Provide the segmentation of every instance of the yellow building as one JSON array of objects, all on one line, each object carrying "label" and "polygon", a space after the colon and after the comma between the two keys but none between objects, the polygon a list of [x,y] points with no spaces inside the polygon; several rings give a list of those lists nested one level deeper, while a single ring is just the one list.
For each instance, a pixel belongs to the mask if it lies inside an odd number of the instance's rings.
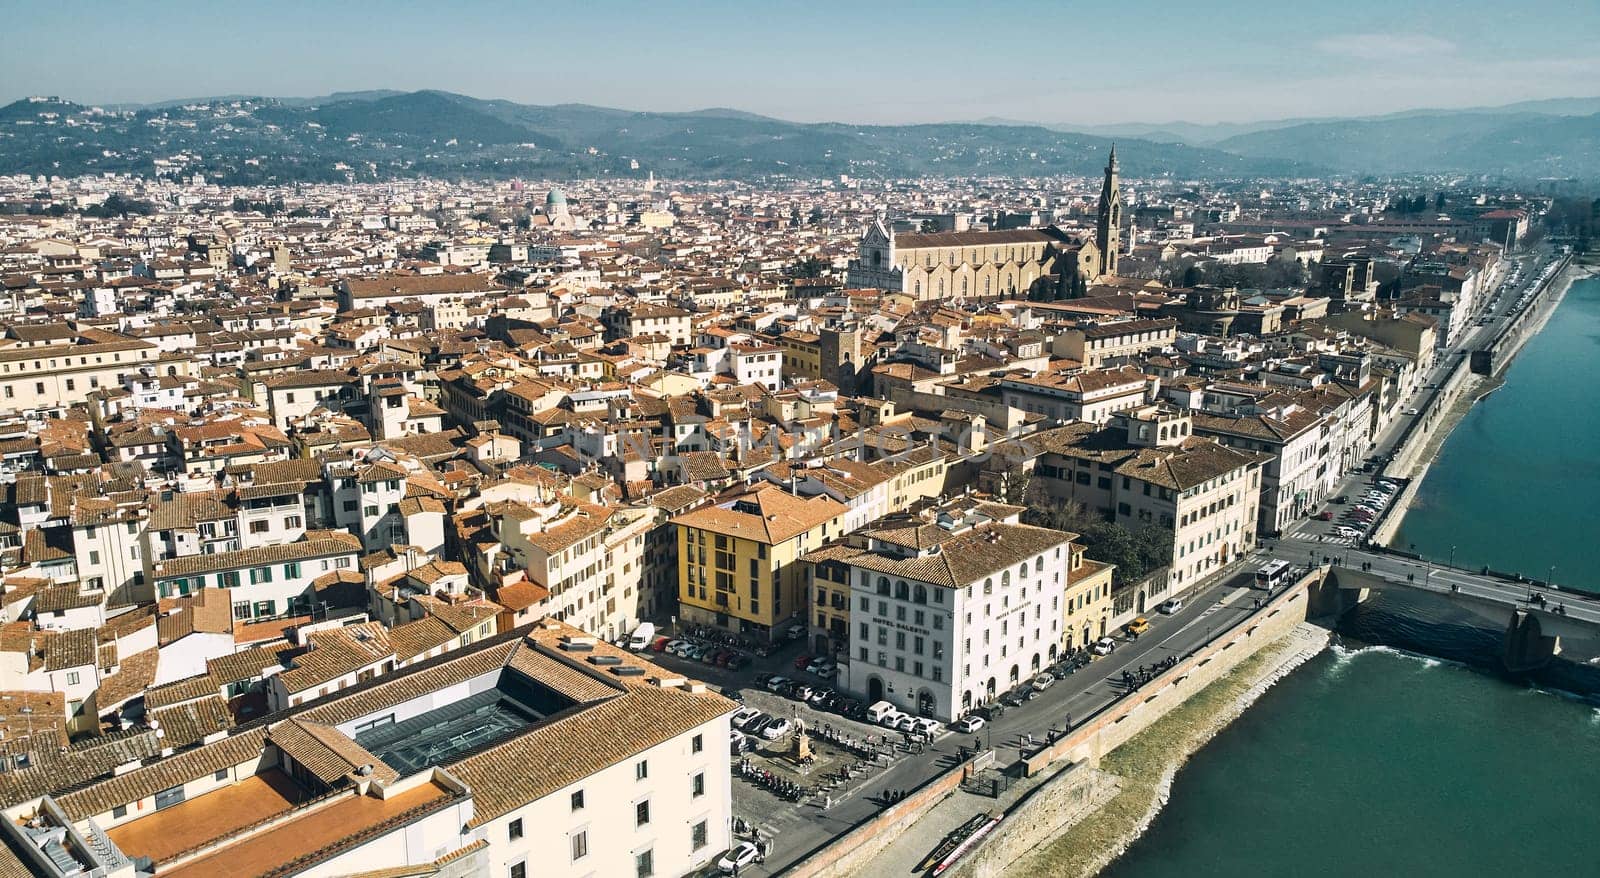
[{"label": "yellow building", "polygon": [[783,349],[783,375],[787,377],[818,379],[824,378],[822,367],[822,349],[820,336],[816,334],[797,330],[790,330],[777,337],[777,342]]},{"label": "yellow building", "polygon": [[1084,554],[1084,546],[1075,542],[1071,544],[1065,603],[1063,647],[1068,650],[1087,646],[1100,637],[1108,634],[1113,609],[1112,590],[1114,565],[1087,559]]},{"label": "yellow building", "polygon": [[824,495],[800,499],[773,485],[763,485],[675,517],[679,563],[679,616],[683,621],[703,624],[761,639],[771,639],[776,629],[792,618],[805,625],[806,587],[798,557],[839,533],[847,507]]}]

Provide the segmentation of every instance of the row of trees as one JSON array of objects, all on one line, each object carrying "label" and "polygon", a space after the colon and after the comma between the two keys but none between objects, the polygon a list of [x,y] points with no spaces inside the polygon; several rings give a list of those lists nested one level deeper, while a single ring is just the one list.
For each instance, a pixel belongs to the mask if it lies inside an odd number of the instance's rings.
[{"label": "row of trees", "polygon": [[1444,210],[1446,203],[1446,195],[1442,192],[1437,192],[1431,200],[1426,194],[1417,194],[1409,197],[1400,196],[1392,200],[1386,208],[1387,212],[1407,215],[1424,213],[1429,211],[1431,201],[1433,212],[1440,212]]},{"label": "row of trees", "polygon": [[1171,529],[1152,524],[1129,528],[1089,510],[1083,503],[1057,503],[1046,496],[1029,471],[1014,468],[1006,473],[1005,503],[1027,506],[1021,517],[1024,523],[1078,534],[1078,542],[1085,546],[1085,556],[1093,560],[1114,565],[1113,580],[1115,587],[1137,582],[1156,570],[1170,565],[1175,536]]},{"label": "row of trees", "polygon": [[1264,264],[1227,264],[1221,263],[1191,264],[1172,280],[1183,286],[1211,285],[1244,289],[1294,289],[1304,287],[1309,281],[1309,275],[1305,266],[1297,259],[1276,256]]}]

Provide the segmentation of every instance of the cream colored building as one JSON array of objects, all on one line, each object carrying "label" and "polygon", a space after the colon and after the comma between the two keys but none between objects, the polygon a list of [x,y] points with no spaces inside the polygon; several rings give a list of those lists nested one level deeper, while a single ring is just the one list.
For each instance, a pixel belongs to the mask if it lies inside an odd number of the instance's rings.
[{"label": "cream colored building", "polygon": [[1052,353],[1056,356],[1078,361],[1087,369],[1095,369],[1128,361],[1144,353],[1171,347],[1176,342],[1177,324],[1176,318],[1155,318],[1093,324],[1082,324],[1062,330],[1052,342]]},{"label": "cream colored building", "polygon": [[0,411],[58,410],[88,401],[91,391],[121,387],[123,376],[144,367],[187,376],[190,362],[185,358],[164,359],[156,345],[102,329],[53,324],[10,326],[0,338]]},{"label": "cream colored building", "polygon": [[1146,610],[1145,600],[1167,592],[1180,593],[1222,566],[1254,549],[1263,466],[1269,457],[1195,437],[1190,415],[1153,406],[1114,415],[1110,425],[1072,424],[1027,437],[1026,444],[1039,451],[1034,470],[1050,500],[1078,503],[1132,530],[1150,524],[1173,530],[1174,547],[1168,583],[1139,596],[1138,613]]}]

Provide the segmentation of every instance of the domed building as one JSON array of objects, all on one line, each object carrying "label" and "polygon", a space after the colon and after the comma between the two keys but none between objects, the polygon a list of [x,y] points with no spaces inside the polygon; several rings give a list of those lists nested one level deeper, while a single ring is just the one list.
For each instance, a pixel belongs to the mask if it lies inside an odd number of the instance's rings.
[{"label": "domed building", "polygon": [[548,191],[545,201],[545,214],[551,227],[556,229],[569,230],[574,228],[576,224],[568,209],[565,193],[558,187],[553,187]]}]

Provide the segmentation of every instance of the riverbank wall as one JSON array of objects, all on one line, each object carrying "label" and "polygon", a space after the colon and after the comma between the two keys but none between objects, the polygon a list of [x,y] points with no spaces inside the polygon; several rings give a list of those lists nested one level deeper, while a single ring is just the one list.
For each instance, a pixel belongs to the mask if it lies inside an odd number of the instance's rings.
[{"label": "riverbank wall", "polygon": [[1171,709],[1221,677],[1258,650],[1284,636],[1308,618],[1308,590],[1313,583],[1320,582],[1323,572],[1318,568],[1300,579],[1297,583],[1270,599],[1264,608],[1224,632],[1128,696],[1117,701],[1057,741],[1023,757],[1023,775],[1034,776],[1053,763],[1064,760],[1097,764],[1105,754],[1119,747]]}]

